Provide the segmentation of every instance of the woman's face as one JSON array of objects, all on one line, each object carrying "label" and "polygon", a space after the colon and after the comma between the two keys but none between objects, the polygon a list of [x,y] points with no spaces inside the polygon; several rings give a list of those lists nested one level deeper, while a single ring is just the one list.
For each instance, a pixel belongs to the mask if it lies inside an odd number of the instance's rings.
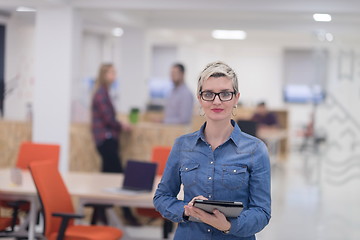
[{"label": "woman's face", "polygon": [[[198,96],[198,99],[205,113],[207,120],[218,121],[227,120],[231,119],[233,107],[237,104],[240,94],[238,93],[235,95],[233,95],[231,100],[227,101],[221,101],[218,95],[216,95],[214,101],[207,101],[203,100],[201,96]],[[207,92],[207,91],[215,93],[224,92],[234,92],[233,85],[232,87],[232,82],[229,78],[225,77],[211,77],[204,81],[202,88],[202,92]]]},{"label": "woman's face", "polygon": [[107,70],[106,75],[107,76],[105,76],[107,84],[110,85],[115,81],[116,77],[116,72],[114,67],[111,67]]}]

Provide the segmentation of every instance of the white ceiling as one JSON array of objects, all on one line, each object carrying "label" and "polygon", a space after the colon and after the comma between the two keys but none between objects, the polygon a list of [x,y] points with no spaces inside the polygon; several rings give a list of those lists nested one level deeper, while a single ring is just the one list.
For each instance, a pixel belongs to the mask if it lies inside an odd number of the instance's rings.
[{"label": "white ceiling", "polygon": [[[303,33],[316,31],[320,29],[335,33],[343,33],[360,34],[360,0],[354,0],[257,0],[0,0],[0,10],[11,12],[18,6],[28,6],[37,8],[43,6],[57,6],[63,4],[71,5],[79,11],[87,26],[113,27],[118,26],[135,26],[150,29],[208,30],[213,29],[240,29],[248,31],[282,31]],[[334,20],[329,23],[313,22],[312,13],[330,13]]]}]

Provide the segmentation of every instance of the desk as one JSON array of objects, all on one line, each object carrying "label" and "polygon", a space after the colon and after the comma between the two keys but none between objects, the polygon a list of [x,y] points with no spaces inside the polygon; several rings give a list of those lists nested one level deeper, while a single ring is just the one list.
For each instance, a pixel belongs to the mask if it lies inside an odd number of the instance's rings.
[{"label": "desk", "polygon": [[[29,222],[28,239],[33,240],[35,235],[35,227],[37,210],[39,209],[39,203],[36,190],[31,175],[27,170],[22,172],[22,185],[16,185],[11,182],[10,177],[11,173],[10,169],[0,169],[0,195],[1,199],[6,200],[26,200],[30,202]],[[21,232],[25,231],[25,223],[20,229]]]},{"label": "desk", "polygon": [[[63,175],[63,178],[70,194],[79,199],[78,212],[82,213],[84,204],[89,202],[96,203],[106,203],[121,206],[140,207],[153,208],[153,196],[160,179],[159,175],[154,182],[154,189],[152,193],[145,193],[134,195],[115,193],[111,193],[104,190],[106,188],[117,187],[121,186],[123,179],[123,174],[103,173],[90,173],[70,172]],[[22,171],[22,185],[14,185],[10,179],[10,169],[0,169],[0,195],[2,199],[18,200],[21,199],[30,201],[31,207],[29,216],[30,226],[29,225],[28,239],[34,239],[35,231],[36,213],[39,207],[36,189],[29,171]],[[109,209],[108,213],[111,221],[115,226],[123,230],[125,229],[113,210]]]},{"label": "desk", "polygon": [[120,206],[139,207],[153,207],[152,199],[157,185],[160,181],[160,177],[157,177],[154,182],[154,188],[153,192],[149,193],[142,193],[131,195],[128,194],[114,193],[105,190],[103,189],[110,188],[121,187],[123,180],[123,174],[107,173],[94,173],[74,172],[70,172],[66,174],[63,174],[63,178],[70,193],[73,197],[77,197],[80,201],[84,202],[86,201],[96,203],[96,202],[103,203],[109,203]]},{"label": "desk", "polygon": [[263,140],[267,143],[269,151],[270,159],[270,161],[273,165],[279,162],[280,158],[281,149],[280,148],[280,142],[283,140],[287,138],[287,131],[283,129],[271,128],[259,128],[257,131],[257,137]]}]

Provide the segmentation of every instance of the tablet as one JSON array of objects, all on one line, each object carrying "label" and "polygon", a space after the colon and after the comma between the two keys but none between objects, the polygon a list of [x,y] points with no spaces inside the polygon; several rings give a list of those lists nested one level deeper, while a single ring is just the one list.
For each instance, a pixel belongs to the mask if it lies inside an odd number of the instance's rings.
[{"label": "tablet", "polygon": [[[215,209],[219,210],[221,212],[228,218],[234,218],[238,217],[243,209],[243,203],[241,202],[220,201],[209,200],[195,200],[194,202],[194,206],[212,214]],[[200,222],[201,221],[190,216],[189,220],[192,221]]]}]

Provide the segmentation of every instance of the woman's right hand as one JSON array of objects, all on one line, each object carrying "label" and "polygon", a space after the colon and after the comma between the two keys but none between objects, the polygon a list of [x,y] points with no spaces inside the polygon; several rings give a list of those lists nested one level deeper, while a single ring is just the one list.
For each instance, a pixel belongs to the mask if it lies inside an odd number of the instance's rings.
[{"label": "woman's right hand", "polygon": [[188,208],[188,207],[192,207],[194,205],[194,201],[197,200],[208,200],[207,198],[201,195],[194,197],[188,204],[188,205],[184,207],[185,209],[184,213],[186,217],[187,216],[190,216],[190,212]]}]

